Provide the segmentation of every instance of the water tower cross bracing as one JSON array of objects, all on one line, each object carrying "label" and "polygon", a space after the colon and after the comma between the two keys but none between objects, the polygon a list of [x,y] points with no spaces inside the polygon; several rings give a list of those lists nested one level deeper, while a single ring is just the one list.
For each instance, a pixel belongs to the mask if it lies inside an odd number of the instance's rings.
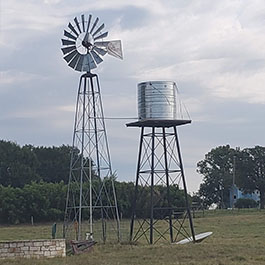
[{"label": "water tower cross bracing", "polygon": [[[138,108],[139,120],[126,125],[129,127],[140,127],[141,129],[134,196],[132,204],[132,213],[130,229],[130,241],[135,242],[143,240],[151,244],[161,241],[167,241],[171,243],[177,242],[179,239],[190,238],[195,243],[195,237],[192,218],[189,205],[187,189],[177,129],[178,126],[190,123],[191,119],[184,119],[181,103],[177,101],[177,88],[175,82],[167,81],[151,81],[138,84]],[[184,203],[181,204],[179,200],[184,197]]]},{"label": "water tower cross bracing", "polygon": [[98,18],[93,19],[92,15],[86,16],[82,14],[80,18],[75,17],[73,22],[68,24],[68,28],[64,32],[64,37],[62,40],[64,59],[70,67],[77,71],[82,72],[79,83],[76,104],[73,136],[68,187],[64,221],[64,229],[63,233],[65,238],[80,240],[86,239],[95,240],[99,242],[115,239],[110,237],[108,232],[113,231],[110,235],[116,234],[116,240],[120,240],[120,223],[110,155],[108,143],[102,103],[100,83],[97,75],[90,71],[94,69],[103,61],[103,56],[108,54],[121,59],[123,58],[121,44],[121,40],[107,41],[103,41],[103,38],[107,37],[108,32],[102,32],[105,26],[104,23],[100,24]]}]

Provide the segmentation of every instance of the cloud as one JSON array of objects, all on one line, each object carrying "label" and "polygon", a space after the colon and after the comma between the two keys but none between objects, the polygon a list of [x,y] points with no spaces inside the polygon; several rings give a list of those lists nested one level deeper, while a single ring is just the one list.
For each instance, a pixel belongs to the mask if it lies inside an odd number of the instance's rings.
[{"label": "cloud", "polygon": [[225,98],[229,100],[237,100],[249,103],[260,104],[265,104],[265,91],[264,87],[265,81],[264,70],[265,72],[265,66],[262,72],[261,69],[259,72],[246,74],[244,73],[230,73],[216,74],[215,78],[210,78],[206,84],[208,87],[213,89],[212,95],[215,97]]},{"label": "cloud", "polygon": [[[260,22],[264,11],[258,6],[261,2],[248,3],[225,1],[221,5],[215,4],[210,5],[208,0],[204,6],[201,1],[194,2],[189,6],[179,11],[177,5],[173,9],[162,8],[165,12],[158,12],[149,22],[141,27],[121,32],[126,41],[128,54],[138,58],[134,64],[135,71],[132,77],[142,80],[164,79],[169,80],[196,80],[207,98],[210,93],[214,97],[228,97],[248,103],[264,103],[263,75],[265,64],[264,58],[265,52],[264,48],[265,44],[264,34],[260,34],[264,27]],[[244,17],[249,9],[253,12]],[[169,16],[176,11],[175,16]],[[167,14],[167,19],[162,18]]]},{"label": "cloud", "polygon": [[0,86],[2,86],[6,84],[12,84],[24,82],[28,82],[41,79],[43,78],[39,75],[34,74],[30,73],[13,71],[8,70],[10,71],[0,71]]},{"label": "cloud", "polygon": [[[137,83],[142,81],[157,80],[171,80],[177,82],[182,98],[194,122],[182,130],[183,151],[185,155],[184,163],[188,166],[193,188],[198,186],[197,176],[195,172],[196,164],[210,148],[223,143],[234,145],[243,145],[262,144],[264,127],[261,122],[265,99],[264,79],[265,61],[265,4],[263,0],[244,1],[181,0],[148,0],[144,1],[106,0],[99,1],[65,0],[20,1],[16,0],[1,1],[0,46],[0,78],[1,86],[0,91],[1,133],[3,138],[16,140],[20,143],[28,143],[48,145],[66,143],[70,143],[71,139],[74,107],[80,73],[75,72],[67,66],[62,57],[60,40],[69,21],[82,14],[97,16],[104,22],[109,33],[109,40],[122,39],[125,60],[121,61],[106,55],[103,62],[95,72],[99,74],[106,117],[137,117]],[[122,175],[134,177],[139,130],[125,128],[126,120],[106,120],[114,163],[117,169],[122,168]]]},{"label": "cloud", "polygon": [[74,113],[75,109],[75,105],[66,105],[62,106],[59,106],[58,109],[59,111],[70,112]]}]

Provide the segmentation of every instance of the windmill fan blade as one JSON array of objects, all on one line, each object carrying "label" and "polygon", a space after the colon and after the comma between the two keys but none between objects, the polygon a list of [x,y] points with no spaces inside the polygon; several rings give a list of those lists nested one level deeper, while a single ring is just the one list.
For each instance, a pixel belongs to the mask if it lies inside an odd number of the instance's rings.
[{"label": "windmill fan blade", "polygon": [[94,45],[98,46],[96,47],[107,48],[110,42],[111,41],[97,41],[99,42],[94,42]]},{"label": "windmill fan blade", "polygon": [[77,50],[74,50],[63,58],[69,63],[73,57],[77,54],[78,54]]},{"label": "windmill fan blade", "polygon": [[92,58],[91,54],[87,53],[89,54],[85,55],[83,63],[83,71],[90,71],[92,69],[96,68],[96,65],[93,58]]},{"label": "windmill fan blade", "polygon": [[85,23],[84,14],[81,15],[82,24],[83,32],[85,32]]},{"label": "windmill fan blade", "polygon": [[97,64],[101,63],[103,60],[96,52],[92,50],[91,53],[93,57]]},{"label": "windmill fan blade", "polygon": [[90,25],[92,16],[90,13],[89,18],[86,32],[90,31],[89,30]]},{"label": "windmill fan blade", "polygon": [[82,70],[85,71],[90,71],[88,60],[87,55],[84,55],[83,63],[82,66]]},{"label": "windmill fan blade", "polygon": [[98,53],[103,56],[107,53],[107,51],[98,47],[94,46],[93,49],[94,50]]},{"label": "windmill fan blade", "polygon": [[75,68],[75,70],[80,71],[81,73],[82,70],[84,57],[86,57],[84,55],[80,55],[79,59]]},{"label": "windmill fan blade", "polygon": [[64,31],[64,36],[65,36],[71,39],[75,40],[78,38],[72,35],[72,34],[65,30]]},{"label": "windmill fan blade", "polygon": [[92,35],[93,37],[104,28],[105,24],[104,26],[104,22]]},{"label": "windmill fan blade", "polygon": [[63,48],[61,49],[64,55],[65,54],[72,52],[70,51],[76,50],[76,46],[68,46],[70,47]]},{"label": "windmill fan blade", "polygon": [[80,56],[80,55],[81,54],[77,53],[68,65],[74,69],[75,69],[75,67]]},{"label": "windmill fan blade", "polygon": [[106,32],[94,38],[94,42],[95,41],[99,39],[107,37],[108,33],[109,32]]},{"label": "windmill fan blade", "polygon": [[93,69],[97,67],[95,62],[91,55],[92,54],[88,54],[89,61],[90,69]]},{"label": "windmill fan blade", "polygon": [[70,40],[61,39],[63,45],[75,45],[75,42]]},{"label": "windmill fan blade", "polygon": [[77,16],[76,18],[75,16],[74,21],[79,31],[79,33],[81,33],[81,29],[79,25],[79,23],[77,19]]},{"label": "windmill fan blade", "polygon": [[97,17],[90,31],[91,35],[93,31],[97,24],[99,20],[99,18]]},{"label": "windmill fan blade", "polygon": [[78,33],[70,22],[69,22],[68,26],[72,31],[72,33],[73,31],[78,38],[79,33],[78,35]]}]

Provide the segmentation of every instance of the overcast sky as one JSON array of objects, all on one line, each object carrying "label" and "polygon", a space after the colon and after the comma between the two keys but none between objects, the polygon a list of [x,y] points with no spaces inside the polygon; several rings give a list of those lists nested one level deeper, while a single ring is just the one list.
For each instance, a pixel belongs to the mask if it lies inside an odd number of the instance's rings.
[{"label": "overcast sky", "polygon": [[[189,192],[196,192],[203,177],[196,173],[196,165],[212,147],[229,144],[233,147],[253,147],[257,145],[264,145],[265,121],[265,81],[265,0],[163,0],[111,0],[96,1],[72,0],[0,0],[0,139],[15,141],[20,145],[29,144],[46,146],[71,144],[76,94],[80,73],[68,67],[62,58],[61,47],[61,39],[69,21],[82,14],[97,16],[104,22],[109,33],[108,40],[122,39],[124,58],[123,62],[108,55],[95,71],[100,77],[105,115],[109,117],[137,117],[137,82],[153,80],[171,80],[177,83],[182,99],[193,121],[192,124],[180,127],[179,134]],[[118,180],[135,180],[135,173],[140,131],[136,128],[126,128],[125,123],[132,120],[107,120],[107,129],[113,168],[117,170]]]}]

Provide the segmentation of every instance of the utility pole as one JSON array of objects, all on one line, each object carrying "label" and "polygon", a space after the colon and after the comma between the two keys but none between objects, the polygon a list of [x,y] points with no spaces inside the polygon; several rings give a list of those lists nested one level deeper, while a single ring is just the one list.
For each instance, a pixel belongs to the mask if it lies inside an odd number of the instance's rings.
[{"label": "utility pole", "polygon": [[232,209],[234,209],[235,197],[236,197],[235,193],[236,189],[235,184],[235,165],[236,157],[234,154],[233,159],[233,180],[232,187],[233,191],[232,202]]},{"label": "utility pole", "polygon": [[[235,198],[236,199],[237,199],[236,192],[237,188],[236,187],[235,181],[236,171],[236,154],[234,154],[233,159],[233,178],[232,182],[233,192],[232,205],[232,209],[234,209]],[[240,147],[236,147],[236,152],[239,152],[240,151]]]}]

